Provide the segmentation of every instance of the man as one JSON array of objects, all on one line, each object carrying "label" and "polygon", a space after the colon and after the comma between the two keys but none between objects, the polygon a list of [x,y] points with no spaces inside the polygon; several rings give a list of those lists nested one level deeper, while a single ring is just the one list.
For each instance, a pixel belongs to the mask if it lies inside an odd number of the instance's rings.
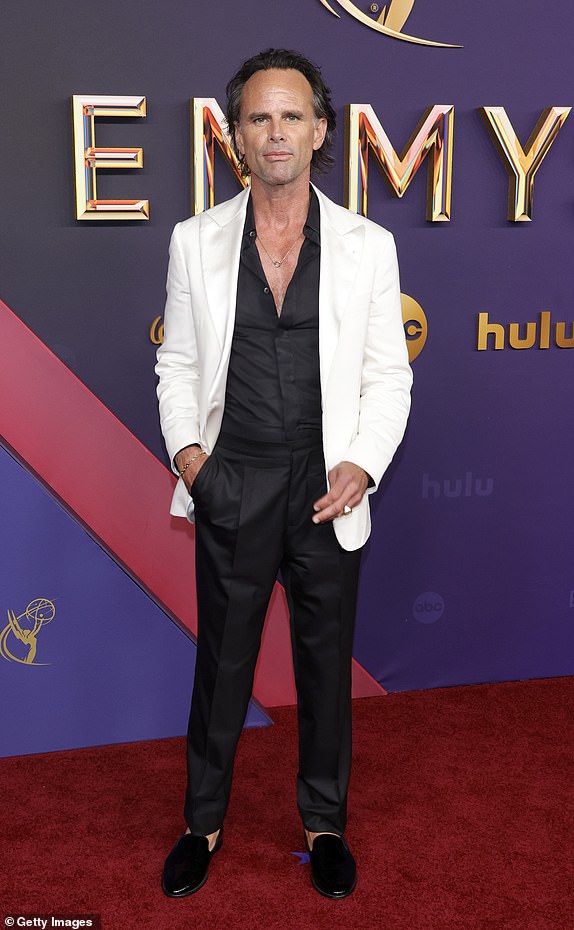
[{"label": "man", "polygon": [[370,532],[368,493],[374,492],[402,437],[408,415],[411,380],[401,316],[398,270],[391,233],[331,202],[310,183],[310,168],[326,166],[336,117],[319,70],[301,55],[284,50],[268,50],[245,62],[228,86],[227,122],[243,172],[251,176],[250,189],[175,228],[171,243],[164,341],[158,352],[160,418],[168,452],[178,478],[171,513],[195,518],[198,645],[188,736],[188,779],[184,813],[188,827],[166,860],[162,882],[164,893],[175,898],[196,892],[207,879],[209,860],[221,845],[236,746],[247,710],[267,604],[279,571],[287,594],[298,699],[299,745],[297,800],[311,862],[312,883],[319,892],[333,899],[348,896],[356,886],[356,864],[343,836],[351,758],[351,657],[360,551]]}]

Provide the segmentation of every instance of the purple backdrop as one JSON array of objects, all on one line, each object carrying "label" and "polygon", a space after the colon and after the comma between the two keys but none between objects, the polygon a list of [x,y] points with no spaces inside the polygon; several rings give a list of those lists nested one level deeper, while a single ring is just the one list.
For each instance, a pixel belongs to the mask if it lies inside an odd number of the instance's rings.
[{"label": "purple backdrop", "polygon": [[[571,76],[572,5],[562,0],[543,10],[532,0],[502,6],[492,0],[468,7],[452,0],[418,0],[408,21],[408,33],[464,44],[462,49],[429,48],[391,39],[366,28],[342,10],[338,20],[317,0],[293,0],[289,5],[253,0],[248,7],[230,3],[201,5],[172,0],[159,6],[104,0],[89,7],[67,2],[31,9],[12,0],[4,6],[2,73],[4,96],[0,196],[3,218],[0,295],[156,455],[165,461],[155,407],[154,349],[148,337],[150,322],[162,311],[168,240],[173,224],[190,213],[189,97],[214,95],[222,105],[226,80],[243,58],[268,45],[296,47],[321,63],[340,116],[336,169],[319,183],[328,195],[343,203],[343,105],[370,102],[399,152],[427,105],[455,104],[454,175],[451,223],[431,225],[425,221],[426,166],[419,173],[402,201],[393,197],[371,159],[368,215],[395,232],[404,291],[420,301],[429,321],[428,342],[415,364],[413,411],[407,436],[375,505],[374,531],[364,558],[355,656],[387,688],[397,690],[491,680],[572,674],[574,632],[574,531],[567,491],[574,462],[574,441],[568,409],[574,354],[563,348],[476,352],[477,314],[486,310],[496,323],[527,322],[549,309],[554,319],[571,323],[574,150],[574,117],[569,117],[536,177],[533,222],[519,225],[506,222],[507,176],[476,109],[482,105],[504,105],[524,145],[543,107],[574,103]],[[149,116],[142,120],[98,120],[97,145],[143,145],[144,170],[100,172],[99,196],[147,197],[151,205],[150,223],[78,223],[74,219],[70,97],[73,93],[146,94]],[[235,182],[219,158],[216,183],[218,201],[236,192]]]},{"label": "purple backdrop", "polygon": [[[195,659],[195,645],[166,615],[14,459],[0,446],[1,519],[0,524],[0,589],[2,597],[0,620],[0,756],[31,753],[185,734]],[[36,653],[32,664],[26,664],[30,647],[7,629],[9,610],[23,632],[32,629],[37,616],[46,620],[35,633]],[[270,721],[255,704],[250,705],[246,725],[264,726]],[[41,608],[38,599],[49,599],[55,611]]]}]

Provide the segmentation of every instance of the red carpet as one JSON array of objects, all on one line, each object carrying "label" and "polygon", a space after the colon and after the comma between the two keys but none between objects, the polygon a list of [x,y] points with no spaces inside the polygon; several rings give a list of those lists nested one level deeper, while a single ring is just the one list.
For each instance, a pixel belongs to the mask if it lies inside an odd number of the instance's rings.
[{"label": "red carpet", "polygon": [[359,885],[353,897],[336,903],[320,897],[310,886],[307,869],[292,852],[303,850],[302,834],[295,806],[295,709],[275,709],[276,726],[243,732],[224,846],[213,861],[209,881],[199,893],[179,902],[164,898],[158,884],[164,858],[183,826],[180,814],[184,776],[183,738],[6,759],[0,768],[3,821],[1,928],[6,914],[101,913],[103,930],[186,930],[216,928],[311,930],[557,930],[574,929],[574,679],[565,678],[407,693],[354,701],[355,753],[347,836],[359,863]]}]

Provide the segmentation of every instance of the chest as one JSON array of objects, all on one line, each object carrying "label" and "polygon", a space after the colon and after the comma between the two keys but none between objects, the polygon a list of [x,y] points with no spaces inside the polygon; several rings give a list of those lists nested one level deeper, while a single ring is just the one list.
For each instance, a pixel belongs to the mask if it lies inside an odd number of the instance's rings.
[{"label": "chest", "polygon": [[288,331],[298,330],[303,331],[318,329],[319,305],[320,250],[319,245],[305,240],[297,261],[288,262],[287,273],[282,267],[278,268],[271,262],[264,265],[255,244],[243,251],[240,264],[237,291],[236,310],[234,327],[240,338],[250,330],[278,335]]},{"label": "chest", "polygon": [[279,241],[273,244],[273,251],[267,251],[258,239],[256,245],[263,272],[274,299],[276,312],[279,317],[283,309],[286,293],[296,271],[304,239],[301,235],[300,240],[293,244],[286,254],[283,250],[285,245],[284,241]]}]

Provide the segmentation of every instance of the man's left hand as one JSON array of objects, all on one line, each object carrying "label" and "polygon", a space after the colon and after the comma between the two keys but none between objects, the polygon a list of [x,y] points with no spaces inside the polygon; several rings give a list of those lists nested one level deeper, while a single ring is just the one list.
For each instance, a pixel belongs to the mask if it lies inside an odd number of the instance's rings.
[{"label": "man's left hand", "polygon": [[328,476],[330,491],[314,503],[315,514],[313,518],[313,523],[320,523],[331,521],[337,517],[343,515],[345,506],[352,508],[359,504],[368,486],[368,475],[361,467],[347,461],[342,461],[329,471]]}]

